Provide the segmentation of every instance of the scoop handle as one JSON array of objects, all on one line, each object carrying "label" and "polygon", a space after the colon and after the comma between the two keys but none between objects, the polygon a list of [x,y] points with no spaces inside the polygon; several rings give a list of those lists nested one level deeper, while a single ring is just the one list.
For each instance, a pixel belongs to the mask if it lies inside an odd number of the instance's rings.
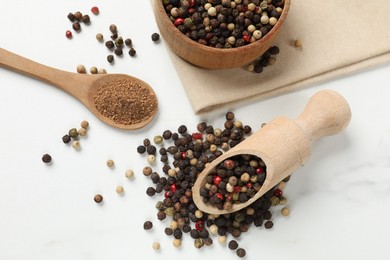
[{"label": "scoop handle", "polygon": [[304,110],[295,121],[302,129],[306,134],[310,142],[314,142],[318,139],[325,136],[335,135],[347,127],[351,119],[351,111],[346,99],[338,93],[332,90],[322,90],[313,95],[308,102]]},{"label": "scoop handle", "polygon": [[83,75],[69,72],[50,67],[31,60],[6,50],[0,47],[0,66],[34,78],[58,87],[66,91],[76,97],[80,97],[80,95],[84,95],[88,92],[86,88],[80,87],[89,83],[90,85],[90,81],[87,76],[88,75]]}]

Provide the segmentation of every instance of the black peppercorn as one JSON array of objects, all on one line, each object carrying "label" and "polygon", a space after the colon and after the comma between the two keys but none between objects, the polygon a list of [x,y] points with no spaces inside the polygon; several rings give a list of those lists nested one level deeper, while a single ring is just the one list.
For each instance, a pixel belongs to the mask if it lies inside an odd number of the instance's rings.
[{"label": "black peppercorn", "polygon": [[80,23],[76,21],[76,22],[73,23],[72,27],[75,31],[79,31],[81,28]]},{"label": "black peppercorn", "polygon": [[238,244],[237,241],[233,240],[231,240],[228,244],[228,248],[232,250],[236,250],[238,248]]},{"label": "black peppercorn", "polygon": [[76,21],[75,20],[75,17],[73,13],[69,13],[67,16],[68,19],[72,22]]},{"label": "black peppercorn", "polygon": [[273,222],[269,220],[264,223],[264,227],[267,229],[271,229],[273,226]]},{"label": "black peppercorn", "polygon": [[236,252],[237,256],[238,256],[242,258],[245,257],[246,253],[246,252],[243,248],[239,248],[239,250],[238,248]]},{"label": "black peppercorn", "polygon": [[137,152],[141,154],[145,153],[146,149],[146,147],[142,145],[141,145],[137,147]]},{"label": "black peppercorn", "polygon": [[106,41],[105,46],[110,49],[111,49],[115,47],[114,42],[110,40],[111,41]]},{"label": "black peppercorn", "polygon": [[116,48],[114,51],[114,52],[117,56],[121,56],[123,54],[123,50],[120,48]]},{"label": "black peppercorn", "polygon": [[152,229],[153,225],[154,224],[150,221],[146,221],[143,226],[144,229],[147,230],[148,230]]},{"label": "black peppercorn", "polygon": [[50,163],[52,161],[52,157],[48,154],[44,154],[42,157],[42,161],[45,163]]},{"label": "black peppercorn", "polygon": [[157,193],[156,192],[155,188],[151,187],[148,187],[146,191],[146,193],[147,195],[152,197],[153,196]]},{"label": "black peppercorn", "polygon": [[109,63],[113,63],[114,61],[114,56],[113,55],[109,55],[107,56],[107,60]]},{"label": "black peppercorn", "polygon": [[82,22],[83,22],[87,24],[91,23],[90,22],[90,16],[88,15],[83,15],[82,20],[81,18]]},{"label": "black peppercorn", "polygon": [[129,51],[129,55],[132,57],[136,55],[136,50],[133,48],[132,47]]},{"label": "black peppercorn", "polygon": [[125,45],[127,46],[131,46],[132,44],[132,40],[129,38],[128,37],[125,41]]},{"label": "black peppercorn", "polygon": [[160,38],[160,35],[157,33],[153,33],[151,36],[151,38],[153,42],[157,42]]},{"label": "black peppercorn", "polygon": [[173,235],[173,229],[169,228],[165,228],[164,233],[165,231],[165,234],[169,236]]},{"label": "black peppercorn", "polygon": [[71,137],[70,136],[66,134],[67,135],[65,135],[62,137],[62,141],[66,144],[70,142],[71,141]]},{"label": "black peppercorn", "polygon": [[148,146],[147,146],[146,150],[148,154],[152,154],[155,155],[157,150],[155,146],[154,145],[150,145]]}]

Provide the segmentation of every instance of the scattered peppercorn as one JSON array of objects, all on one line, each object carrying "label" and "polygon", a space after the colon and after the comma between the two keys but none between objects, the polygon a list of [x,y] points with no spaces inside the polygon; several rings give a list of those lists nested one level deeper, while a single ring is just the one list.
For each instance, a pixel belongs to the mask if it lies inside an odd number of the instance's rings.
[{"label": "scattered peppercorn", "polygon": [[99,33],[97,34],[96,35],[96,39],[100,42],[101,42],[105,39],[104,38],[103,34]]},{"label": "scattered peppercorn", "polygon": [[120,48],[116,48],[114,51],[114,52],[117,56],[121,56],[123,54],[123,50]]},{"label": "scattered peppercorn", "polygon": [[42,161],[45,163],[50,163],[52,161],[52,157],[48,154],[44,154],[42,157]]},{"label": "scattered peppercorn", "polygon": [[69,30],[67,30],[65,35],[67,35],[65,36],[69,39],[73,37],[71,36],[73,36],[71,31]]},{"label": "scattered peppercorn", "polygon": [[109,55],[107,56],[107,60],[109,63],[113,63],[114,61],[114,56],[113,55]]},{"label": "scattered peppercorn", "polygon": [[65,135],[62,137],[62,141],[66,144],[70,142],[71,141],[71,137],[69,135]]},{"label": "scattered peppercorn", "polygon": [[74,139],[78,137],[79,134],[77,129],[75,128],[71,128],[73,129],[70,129],[68,134],[69,134],[70,137]]},{"label": "scattered peppercorn", "polygon": [[76,150],[80,149],[80,142],[78,141],[73,141],[72,146],[72,147]]},{"label": "scattered peppercorn", "polygon": [[301,48],[302,47],[302,43],[301,40],[298,39],[293,41],[293,46],[296,48]]},{"label": "scattered peppercorn", "polygon": [[80,64],[81,65],[78,65],[76,69],[77,73],[84,74],[86,74],[86,70],[85,66]]},{"label": "scattered peppercorn", "polygon": [[238,244],[237,241],[233,240],[231,240],[228,244],[229,249],[234,250],[236,250],[238,248]]},{"label": "scattered peppercorn", "polygon": [[132,44],[132,40],[129,38],[128,37],[125,41],[125,45],[127,46],[131,46]]},{"label": "scattered peppercorn", "polygon": [[93,74],[98,74],[98,70],[97,67],[91,67],[90,69],[90,73]]},{"label": "scattered peppercorn", "polygon": [[136,50],[133,48],[132,47],[129,51],[129,55],[132,57],[136,55]]},{"label": "scattered peppercorn", "polygon": [[146,230],[148,230],[152,229],[153,225],[154,224],[150,221],[145,221],[147,222],[144,222],[143,228]]},{"label": "scattered peppercorn", "polygon": [[76,31],[80,31],[81,27],[80,23],[77,21],[76,21],[72,24],[72,28]]},{"label": "scattered peppercorn", "polygon": [[91,9],[91,11],[94,15],[98,15],[100,11],[98,7],[97,6],[93,6]]},{"label": "scattered peppercorn", "polygon": [[123,186],[117,186],[116,188],[116,192],[119,194],[123,194],[124,193],[124,189]]},{"label": "scattered peppercorn", "polygon": [[113,160],[110,159],[106,161],[106,163],[107,167],[112,168],[114,165],[115,164]]},{"label": "scattered peppercorn", "polygon": [[246,253],[246,251],[242,248],[238,248],[240,249],[237,249],[236,253],[238,257],[242,257],[241,258],[245,257]]},{"label": "scattered peppercorn", "polygon": [[82,20],[82,22],[86,24],[90,24],[91,20],[90,22],[90,16],[88,15],[83,15]]},{"label": "scattered peppercorn", "polygon": [[155,42],[159,41],[160,37],[161,36],[157,33],[153,33],[151,36],[152,41]]},{"label": "scattered peppercorn", "polygon": [[113,33],[117,33],[117,26],[115,24],[111,24],[109,27],[109,30]]},{"label": "scattered peppercorn", "polygon": [[103,200],[103,196],[99,194],[98,194],[94,196],[94,201],[97,203],[101,203]]},{"label": "scattered peppercorn", "polygon": [[161,246],[160,247],[160,243],[156,242],[155,241],[152,245],[152,248],[157,251],[158,250],[159,250]]}]

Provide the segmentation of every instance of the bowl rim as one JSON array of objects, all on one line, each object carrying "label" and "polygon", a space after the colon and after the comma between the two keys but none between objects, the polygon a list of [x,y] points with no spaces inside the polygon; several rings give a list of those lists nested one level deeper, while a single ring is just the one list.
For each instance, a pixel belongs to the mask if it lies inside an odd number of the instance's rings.
[{"label": "bowl rim", "polygon": [[217,48],[210,46],[204,45],[193,40],[188,37],[179,30],[172,22],[169,18],[165,10],[162,0],[153,0],[157,1],[158,11],[162,13],[161,17],[164,23],[166,24],[174,30],[174,33],[178,34],[187,44],[191,45],[195,45],[202,50],[207,51],[212,51],[216,53],[225,53],[228,51],[232,52],[245,51],[252,48],[258,46],[262,46],[266,42],[276,33],[283,24],[286,18],[291,4],[291,0],[284,0],[284,6],[281,14],[277,22],[267,34],[259,40],[239,47],[227,48]]}]

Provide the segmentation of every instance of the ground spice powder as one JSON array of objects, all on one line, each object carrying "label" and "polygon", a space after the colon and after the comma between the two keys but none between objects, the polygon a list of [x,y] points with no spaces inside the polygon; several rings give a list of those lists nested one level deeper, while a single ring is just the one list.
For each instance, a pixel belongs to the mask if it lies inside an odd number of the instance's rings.
[{"label": "ground spice powder", "polygon": [[95,107],[101,114],[109,118],[118,124],[129,125],[140,123],[154,116],[157,110],[157,98],[153,92],[148,88],[130,80],[119,80],[112,82],[107,82],[101,85],[97,90],[94,96]]}]

